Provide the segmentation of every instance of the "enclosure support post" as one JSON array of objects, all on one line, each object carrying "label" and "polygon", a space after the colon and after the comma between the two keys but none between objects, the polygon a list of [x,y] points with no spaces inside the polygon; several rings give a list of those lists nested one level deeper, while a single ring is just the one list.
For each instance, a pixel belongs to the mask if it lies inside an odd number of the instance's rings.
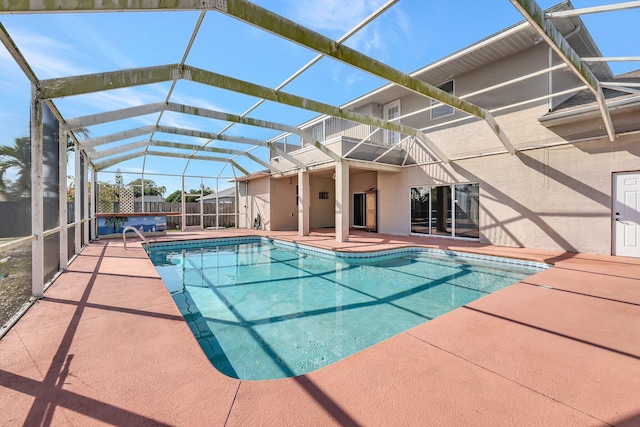
[{"label": "enclosure support post", "polygon": [[[218,196],[219,188],[219,178],[216,178],[216,222],[215,226],[217,231],[219,228],[219,200]],[[236,229],[237,227],[237,221],[236,223]],[[237,182],[235,185],[237,186]]]},{"label": "enclosure support post", "polygon": [[349,239],[349,183],[349,163],[344,160],[341,162],[335,162],[335,189],[336,195],[335,218],[335,226],[336,242],[347,242]]},{"label": "enclosure support post", "polygon": [[[144,170],[141,174],[141,212],[145,214],[145,187]],[[135,211],[135,201],[134,203],[134,213]]]},{"label": "enclosure support post", "polygon": [[74,253],[76,254],[80,253],[81,247],[81,214],[82,192],[83,182],[82,184],[81,163],[81,153],[79,145],[75,142],[75,168],[74,172],[75,182],[75,192],[74,215],[75,228],[74,239]]},{"label": "enclosure support post", "polygon": [[92,166],[92,175],[90,193],[90,219],[91,217],[90,224],[90,235],[92,241],[96,238],[96,233],[97,227],[95,213],[96,215],[96,195],[97,175],[97,171]]},{"label": "enclosure support post", "polygon": [[181,196],[181,229],[182,231],[186,231],[186,203],[185,186],[185,182],[184,175],[182,175],[181,180],[181,187],[182,191]]},{"label": "enclosure support post", "polygon": [[[83,211],[82,215],[83,221],[83,239],[82,244],[86,245],[90,242],[89,231],[89,213],[88,198],[89,200],[88,191],[88,158],[84,157],[82,172],[82,179],[84,184],[82,188]],[[79,154],[83,155],[81,151]]]},{"label": "enclosure support post", "polygon": [[201,192],[200,197],[200,224],[201,230],[205,230],[204,221],[204,199],[203,201],[204,195],[204,185],[203,178],[201,178],[201,183],[200,188]]},{"label": "enclosure support post", "polygon": [[298,234],[301,236],[305,236],[309,235],[310,229],[309,220],[310,212],[310,184],[309,173],[304,171],[302,168],[298,172]]},{"label": "enclosure support post", "polygon": [[59,224],[60,228],[59,241],[59,256],[60,270],[66,270],[68,261],[68,238],[67,221],[67,181],[66,177],[67,171],[67,132],[59,123]]},{"label": "enclosure support post", "polygon": [[32,241],[32,294],[36,297],[42,297],[44,290],[44,229],[43,218],[44,214],[43,199],[43,120],[42,101],[39,97],[39,88],[34,84],[32,84],[31,121],[31,216],[32,224],[31,224],[33,240]]}]

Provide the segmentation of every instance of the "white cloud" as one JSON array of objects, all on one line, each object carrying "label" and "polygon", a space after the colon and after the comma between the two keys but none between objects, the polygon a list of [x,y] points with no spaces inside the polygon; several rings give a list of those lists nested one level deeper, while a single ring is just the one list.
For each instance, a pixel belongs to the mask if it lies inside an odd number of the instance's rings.
[{"label": "white cloud", "polygon": [[84,74],[88,72],[85,68],[74,63],[73,59],[75,55],[73,46],[61,42],[47,36],[22,30],[15,30],[11,35],[23,55],[39,79],[44,79],[56,77]]},{"label": "white cloud", "polygon": [[[303,25],[337,39],[350,30],[383,4],[383,0],[312,0],[303,2],[290,0],[290,9],[292,18]],[[411,41],[413,32],[410,17],[400,7],[392,6],[381,15],[372,21],[346,41],[345,45],[384,62],[393,55],[393,49],[398,49],[398,43]]]},{"label": "white cloud", "polygon": [[290,0],[290,10],[295,21],[316,30],[334,32],[340,32],[344,33],[350,29],[375,10],[384,2],[380,0],[308,0],[306,1]]}]

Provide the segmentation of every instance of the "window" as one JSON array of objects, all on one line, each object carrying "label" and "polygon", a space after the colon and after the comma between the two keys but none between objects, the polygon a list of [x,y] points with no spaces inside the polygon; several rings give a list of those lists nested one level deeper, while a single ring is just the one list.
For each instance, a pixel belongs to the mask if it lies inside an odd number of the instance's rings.
[{"label": "window", "polygon": [[472,238],[479,239],[479,184],[457,184],[444,186],[420,186],[411,188],[411,233],[456,237]]},{"label": "window", "polygon": [[[390,121],[395,118],[399,117],[401,114],[401,107],[400,100],[397,100],[383,106],[383,116],[384,120]],[[384,141],[386,144],[393,145],[400,143],[400,133],[387,130],[385,130],[384,137]],[[394,123],[401,123],[397,119]]]},{"label": "window", "polygon": [[314,140],[321,142],[324,141],[323,134],[323,128],[322,124],[314,127],[313,127],[312,131]]},{"label": "window", "polygon": [[[440,103],[440,102],[435,100],[431,100],[431,105],[439,105],[431,110],[431,120],[433,120],[448,116],[454,114],[454,108],[448,105]],[[436,87],[450,94],[454,95],[454,81],[452,80]]]}]

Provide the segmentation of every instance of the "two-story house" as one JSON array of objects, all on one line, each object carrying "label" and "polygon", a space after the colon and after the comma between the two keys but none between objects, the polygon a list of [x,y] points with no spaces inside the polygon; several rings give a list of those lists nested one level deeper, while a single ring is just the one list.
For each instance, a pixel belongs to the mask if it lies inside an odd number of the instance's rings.
[{"label": "two-story house", "polygon": [[[335,227],[337,241],[347,241],[349,228],[361,228],[380,233],[472,239],[491,244],[634,256],[640,256],[640,227],[636,226],[640,204],[640,101],[638,90],[640,72],[615,77],[604,61],[583,62],[603,86],[607,107],[605,113],[583,80],[528,22],[522,22],[413,72],[411,76],[489,111],[496,124],[392,83],[345,104],[340,109],[371,116],[419,130],[424,137],[392,131],[362,122],[323,115],[299,126],[324,146],[283,135],[273,140],[288,156],[274,155],[271,160],[281,173],[261,172],[239,179],[239,227],[251,228],[259,215],[261,228],[272,230],[296,230],[303,235],[317,228]],[[581,19],[577,16],[553,21],[561,35],[581,58],[597,58],[602,56]],[[571,4],[563,3],[555,9],[571,8]]]}]

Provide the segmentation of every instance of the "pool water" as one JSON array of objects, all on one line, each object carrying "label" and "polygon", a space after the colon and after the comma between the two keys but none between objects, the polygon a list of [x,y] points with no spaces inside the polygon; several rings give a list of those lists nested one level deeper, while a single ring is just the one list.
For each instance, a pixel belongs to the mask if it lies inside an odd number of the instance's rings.
[{"label": "pool water", "polygon": [[460,256],[406,250],[402,253],[363,258],[348,258],[256,238],[247,242],[203,241],[193,244],[174,246],[165,244],[152,246],[150,256],[165,284],[204,351],[215,367],[228,376],[241,379],[273,379],[300,375],[320,368],[527,277],[541,270],[543,265],[519,265],[466,259]]}]

